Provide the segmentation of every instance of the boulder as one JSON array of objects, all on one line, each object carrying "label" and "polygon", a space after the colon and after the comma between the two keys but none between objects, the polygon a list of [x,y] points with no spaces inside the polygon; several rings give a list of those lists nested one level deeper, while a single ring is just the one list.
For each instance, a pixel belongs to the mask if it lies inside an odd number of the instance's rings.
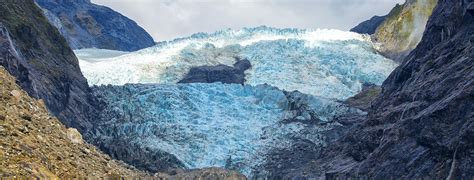
[{"label": "boulder", "polygon": [[82,136],[77,129],[73,128],[68,128],[67,131],[67,136],[70,141],[75,144],[82,144],[84,143],[82,137]]}]

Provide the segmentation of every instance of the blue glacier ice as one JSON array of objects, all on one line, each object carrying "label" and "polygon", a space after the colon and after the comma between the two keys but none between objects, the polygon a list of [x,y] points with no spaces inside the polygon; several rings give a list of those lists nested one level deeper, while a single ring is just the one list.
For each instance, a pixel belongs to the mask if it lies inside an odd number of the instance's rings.
[{"label": "blue glacier ice", "polygon": [[368,36],[345,31],[323,29],[313,30],[291,29],[277,29],[263,26],[255,28],[246,28],[238,30],[229,29],[210,34],[201,33],[167,42],[162,42],[155,46],[135,52],[116,57],[103,58],[97,63],[78,54],[82,71],[91,85],[121,85],[129,83],[161,83],[172,84],[181,80],[192,67],[223,64],[231,66],[236,62],[234,57],[247,58],[254,67],[246,72],[246,82],[251,85],[268,84],[289,91],[298,90],[304,93],[338,99],[345,99],[360,91],[363,83],[370,83],[380,85],[397,64],[376,53]]},{"label": "blue glacier ice", "polygon": [[[101,113],[103,122],[97,128],[94,136],[103,139],[126,138],[132,139],[134,144],[139,144],[144,148],[171,153],[185,164],[187,168],[224,167],[227,159],[231,158],[233,162],[243,172],[249,174],[253,168],[262,161],[267,151],[276,148],[290,147],[293,138],[303,138],[316,144],[326,144],[318,132],[328,130],[339,124],[330,122],[329,125],[312,125],[307,121],[327,122],[339,114],[358,111],[331,100],[307,95],[300,96],[305,100],[308,107],[307,113],[313,113],[318,117],[304,117],[304,114],[299,116],[289,109],[289,100],[287,95],[277,88],[266,85],[251,86],[247,85],[213,83],[215,84],[177,84],[173,85],[161,84],[113,86],[105,86],[97,87],[93,90],[107,105],[107,110]],[[287,120],[293,118],[297,120],[291,123],[282,123]]]},{"label": "blue glacier ice", "polygon": [[[138,145],[147,151],[166,152],[172,154],[188,168],[225,167],[231,159],[231,165],[249,175],[265,161],[266,156],[272,150],[293,147],[296,138],[322,147],[326,145],[324,133],[340,126],[333,118],[348,113],[365,113],[349,107],[340,102],[360,92],[364,83],[380,85],[398,64],[378,54],[368,36],[344,31],[323,29],[312,30],[296,29],[279,29],[262,26],[255,28],[245,28],[238,30],[227,29],[210,34],[200,33],[166,42],[160,42],[155,46],[135,52],[127,53],[93,49],[75,51],[80,60],[81,69],[91,85],[99,85],[94,87],[94,94],[105,104],[94,130],[88,136],[105,143],[118,139],[125,139],[131,144]],[[232,66],[237,58],[250,60],[252,68],[246,71],[246,84],[177,84],[192,67],[222,64]]]}]

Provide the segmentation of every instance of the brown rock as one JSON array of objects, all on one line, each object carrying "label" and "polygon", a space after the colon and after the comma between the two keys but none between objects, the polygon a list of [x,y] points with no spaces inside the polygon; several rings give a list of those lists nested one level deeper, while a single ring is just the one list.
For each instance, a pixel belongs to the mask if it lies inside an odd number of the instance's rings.
[{"label": "brown rock", "polygon": [[82,136],[78,131],[77,129],[73,128],[68,128],[67,131],[67,136],[70,141],[75,144],[83,144],[83,141]]},{"label": "brown rock", "polygon": [[10,95],[18,99],[20,99],[21,94],[20,91],[16,90],[14,90],[10,92]]}]

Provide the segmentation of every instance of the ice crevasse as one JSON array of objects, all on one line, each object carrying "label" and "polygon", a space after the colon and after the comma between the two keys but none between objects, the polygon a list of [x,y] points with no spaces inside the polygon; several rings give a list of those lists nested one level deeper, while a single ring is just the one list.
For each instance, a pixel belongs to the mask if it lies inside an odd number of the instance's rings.
[{"label": "ice crevasse", "polygon": [[[339,125],[331,121],[336,116],[347,113],[364,113],[359,110],[348,107],[339,102],[360,92],[364,83],[380,85],[398,64],[377,54],[368,36],[344,31],[323,29],[314,30],[294,29],[279,29],[262,26],[257,28],[229,29],[209,34],[200,33],[187,37],[159,43],[155,46],[135,52],[128,53],[96,49],[79,50],[75,52],[79,58],[81,69],[91,85],[115,85],[94,87],[94,93],[107,107],[100,115],[100,120],[91,136],[102,141],[125,138],[131,139],[143,149],[167,152],[175,156],[188,168],[219,167],[227,166],[230,158],[232,166],[249,175],[264,161],[267,154],[272,150],[291,147],[295,139],[300,139],[322,146],[326,143],[320,132],[328,131]],[[246,85],[217,83],[207,84],[176,84],[194,67],[208,65],[212,66],[222,64],[232,66],[237,59],[248,59],[253,67],[245,72]]]},{"label": "ice crevasse", "polygon": [[[197,84],[151,84],[147,85],[139,84],[130,84],[122,86],[105,86],[95,87],[94,91],[97,97],[107,104],[107,110],[101,113],[101,121],[92,135],[103,143],[113,143],[114,139],[126,138],[133,144],[138,145],[143,149],[168,152],[176,157],[188,168],[221,167],[229,166],[228,161],[232,161],[231,166],[249,175],[257,165],[261,164],[265,159],[265,155],[275,148],[287,148],[292,146],[294,139],[304,139],[314,144],[325,145],[324,138],[317,132],[328,131],[339,124],[329,122],[335,116],[350,112],[357,113],[361,111],[347,107],[340,103],[323,98],[297,93],[285,93],[277,88],[266,85],[252,86],[248,85],[215,83],[211,84]],[[296,112],[289,107],[297,103],[305,108],[302,113]],[[293,98],[302,100],[294,103]],[[329,123],[324,125],[318,124],[324,122]]]},{"label": "ice crevasse", "polygon": [[289,91],[297,90],[307,94],[339,99],[345,99],[360,91],[363,83],[368,83],[380,85],[397,64],[376,53],[368,36],[345,31],[322,29],[315,30],[293,29],[279,29],[262,26],[255,28],[245,28],[238,30],[223,30],[211,34],[201,33],[171,41],[158,43],[156,46],[119,56],[95,59],[83,58],[79,55],[81,69],[91,85],[123,85],[129,83],[148,83],[173,84],[181,80],[192,67],[207,65],[215,65],[222,64],[231,66],[236,62],[235,57],[250,60],[252,68],[246,71],[246,83],[251,85],[268,84]]}]

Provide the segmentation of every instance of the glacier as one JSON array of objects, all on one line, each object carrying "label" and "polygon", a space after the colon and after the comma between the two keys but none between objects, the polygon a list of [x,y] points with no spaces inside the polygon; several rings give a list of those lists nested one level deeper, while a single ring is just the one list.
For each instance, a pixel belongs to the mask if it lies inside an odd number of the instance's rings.
[{"label": "glacier", "polygon": [[[101,113],[101,122],[97,125],[93,136],[101,141],[109,141],[113,143],[112,139],[122,138],[131,139],[131,144],[139,144],[141,148],[167,152],[172,154],[185,164],[186,168],[225,167],[230,157],[233,166],[249,175],[253,171],[252,167],[258,166],[270,149],[290,147],[294,138],[306,139],[312,143],[325,145],[324,139],[318,132],[330,130],[339,124],[331,122],[332,117],[350,112],[357,113],[363,113],[332,100],[303,94],[295,92],[283,92],[277,88],[266,85],[253,86],[249,85],[215,83],[211,84],[197,84],[176,84],[172,85],[162,84],[131,84],[123,86],[102,86],[93,88],[96,96],[106,103],[107,109]],[[290,104],[300,103],[306,107],[303,113],[298,113],[290,108]],[[305,102],[292,102],[291,96],[296,96]],[[323,125],[319,123],[328,123]]]},{"label": "glacier", "polygon": [[279,29],[262,26],[255,28],[245,28],[238,30],[227,29],[210,34],[202,33],[195,34],[189,37],[176,39],[172,41],[162,42],[153,47],[114,57],[102,57],[95,60],[78,53],[81,69],[91,85],[123,85],[129,83],[148,83],[173,84],[181,80],[192,67],[222,64],[232,66],[235,62],[235,57],[249,60],[253,67],[246,72],[246,83],[251,85],[268,84],[289,91],[297,90],[304,93],[343,100],[360,91],[364,83],[380,85],[394,68],[398,65],[375,52],[370,36],[336,30],[322,29],[313,30],[297,29]]},{"label": "glacier", "polygon": [[[271,152],[277,149],[288,149],[298,142],[303,142],[322,147],[327,145],[326,137],[332,130],[341,126],[334,118],[346,114],[354,114],[365,115],[363,111],[349,107],[342,102],[346,99],[360,92],[364,84],[380,85],[398,64],[376,53],[369,36],[336,30],[322,29],[313,30],[303,29],[279,29],[262,26],[254,28],[245,28],[237,30],[228,29],[212,33],[198,33],[187,37],[159,43],[155,46],[134,52],[124,52],[96,49],[76,50],[82,72],[86,77],[101,105],[101,111],[93,129],[84,136],[93,142],[98,142],[101,148],[113,155],[118,153],[124,157],[132,157],[131,152],[117,152],[116,143],[133,146],[133,151],[137,151],[142,159],[122,159],[138,167],[147,165],[149,159],[159,162],[156,154],[148,152],[163,152],[171,154],[186,168],[223,167],[239,170],[247,175],[259,174],[259,168],[266,160]],[[200,83],[178,84],[192,67],[224,65],[232,66],[237,59],[245,59],[250,61],[252,67],[245,72],[245,84]]]}]

